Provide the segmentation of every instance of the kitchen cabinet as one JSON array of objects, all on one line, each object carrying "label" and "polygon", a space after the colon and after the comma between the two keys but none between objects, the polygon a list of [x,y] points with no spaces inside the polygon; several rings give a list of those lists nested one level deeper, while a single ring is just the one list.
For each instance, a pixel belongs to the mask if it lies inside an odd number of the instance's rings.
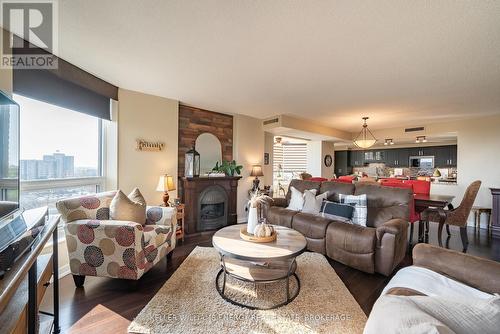
[{"label": "kitchen cabinet", "polygon": [[338,176],[350,175],[352,172],[352,168],[348,166],[350,165],[349,158],[349,153],[346,149],[342,151],[335,151],[334,158],[334,173]]},{"label": "kitchen cabinet", "polygon": [[385,162],[387,166],[392,167],[408,167],[409,161],[409,150],[405,148],[400,148],[402,149],[389,149],[385,150]]},{"label": "kitchen cabinet", "polygon": [[364,151],[349,151],[349,158],[350,164],[348,164],[352,167],[360,167],[364,166]]},{"label": "kitchen cabinet", "polygon": [[434,156],[436,167],[444,168],[455,167],[457,166],[457,145],[448,145],[444,146],[432,146],[407,148],[379,149],[359,151],[346,151],[348,156],[348,166],[353,167],[362,167],[366,163],[385,163],[387,167],[401,168],[405,168],[409,167],[409,160],[411,156]]},{"label": "kitchen cabinet", "polygon": [[457,163],[457,145],[449,145],[447,146],[443,146],[435,147],[434,155],[435,157],[435,166],[443,168],[452,167],[456,167]]}]

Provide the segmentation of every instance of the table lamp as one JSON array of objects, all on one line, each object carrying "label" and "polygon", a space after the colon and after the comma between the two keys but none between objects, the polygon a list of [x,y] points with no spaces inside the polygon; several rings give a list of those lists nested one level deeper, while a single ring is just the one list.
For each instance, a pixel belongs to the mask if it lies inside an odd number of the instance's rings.
[{"label": "table lamp", "polygon": [[167,175],[164,175],[160,176],[156,191],[159,191],[164,192],[163,197],[163,201],[166,207],[170,206],[169,203],[169,191],[171,191],[176,190],[173,178],[171,175],[165,174]]},{"label": "table lamp", "polygon": [[255,178],[253,181],[253,186],[252,190],[254,191],[258,189],[259,189],[259,185],[260,181],[258,178],[260,176],[264,176],[261,165],[253,165],[252,168],[250,176],[254,176]]}]

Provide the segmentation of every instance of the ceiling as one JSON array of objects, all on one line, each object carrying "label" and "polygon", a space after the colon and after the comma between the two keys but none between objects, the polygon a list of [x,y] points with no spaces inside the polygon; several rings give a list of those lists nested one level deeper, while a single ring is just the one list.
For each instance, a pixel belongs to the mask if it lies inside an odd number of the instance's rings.
[{"label": "ceiling", "polygon": [[417,125],[500,113],[500,1],[459,1],[451,0],[429,1],[384,1],[256,0],[252,1],[220,0],[135,1],[129,0],[59,0],[59,56],[120,87],[179,100],[184,103],[221,112],[244,114],[260,118],[281,114],[288,114],[311,119],[334,128],[359,132],[362,116],[370,116],[369,124],[372,129]]}]

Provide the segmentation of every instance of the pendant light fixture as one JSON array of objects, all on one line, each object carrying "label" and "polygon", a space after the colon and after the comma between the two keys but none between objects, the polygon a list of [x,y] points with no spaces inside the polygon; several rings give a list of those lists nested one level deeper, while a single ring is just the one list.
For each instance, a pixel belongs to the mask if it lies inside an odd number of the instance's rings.
[{"label": "pendant light fixture", "polygon": [[377,141],[375,137],[368,128],[367,121],[370,117],[362,117],[363,121],[364,121],[362,129],[358,136],[354,139],[353,143],[358,147],[364,149],[372,147]]}]

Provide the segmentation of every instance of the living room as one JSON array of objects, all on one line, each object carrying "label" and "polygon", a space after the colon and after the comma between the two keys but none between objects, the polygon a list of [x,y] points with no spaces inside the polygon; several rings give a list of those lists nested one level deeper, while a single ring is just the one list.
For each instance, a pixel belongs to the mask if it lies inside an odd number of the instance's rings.
[{"label": "living room", "polygon": [[0,124],[0,238],[0,333],[263,333],[496,332],[500,325],[500,155],[500,2],[437,1],[426,3],[404,1],[364,2],[322,1],[85,1],[1,1]]}]

